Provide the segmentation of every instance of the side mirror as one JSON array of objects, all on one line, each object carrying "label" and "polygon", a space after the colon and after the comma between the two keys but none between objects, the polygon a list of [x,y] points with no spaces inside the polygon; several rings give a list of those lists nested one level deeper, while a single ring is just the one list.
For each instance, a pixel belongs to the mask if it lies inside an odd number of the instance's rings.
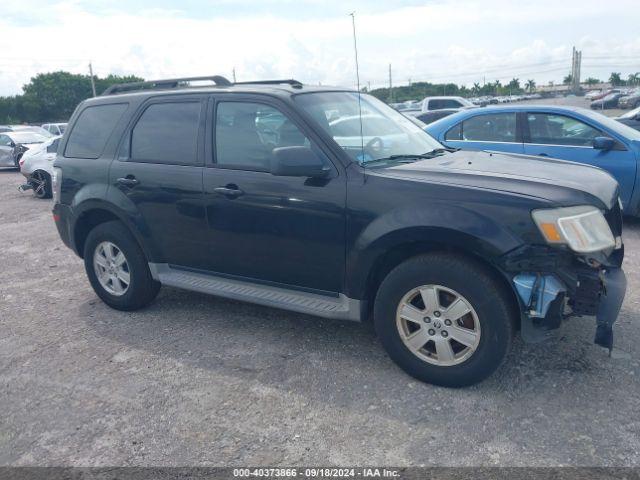
[{"label": "side mirror", "polygon": [[303,146],[291,146],[287,147],[281,147],[273,149],[273,156],[271,160],[270,170],[271,174],[278,176],[307,177],[314,178],[324,178],[329,174],[330,170],[323,161],[311,148]]},{"label": "side mirror", "polygon": [[615,143],[615,142],[612,138],[608,137],[597,137],[593,139],[593,147],[594,149],[603,150],[610,150],[614,147]]}]

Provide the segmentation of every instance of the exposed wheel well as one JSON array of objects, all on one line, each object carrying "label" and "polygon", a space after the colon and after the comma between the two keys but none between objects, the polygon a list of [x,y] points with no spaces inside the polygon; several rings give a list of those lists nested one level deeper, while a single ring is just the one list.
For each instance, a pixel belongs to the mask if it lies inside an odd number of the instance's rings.
[{"label": "exposed wheel well", "polygon": [[86,239],[90,231],[98,225],[109,221],[120,220],[117,216],[108,210],[100,209],[92,209],[82,214],[75,224],[74,233],[74,242],[78,255],[82,258],[84,254],[84,247]]},{"label": "exposed wheel well", "polygon": [[371,319],[374,301],[380,285],[386,276],[397,266],[410,258],[420,255],[436,252],[443,252],[452,253],[463,257],[481,266],[496,282],[502,288],[509,299],[514,310],[514,317],[517,322],[516,327],[519,328],[520,318],[519,314],[520,306],[514,290],[502,273],[493,265],[485,259],[469,251],[445,245],[427,242],[415,242],[395,247],[377,259],[367,279],[366,296],[368,312],[366,318]]}]

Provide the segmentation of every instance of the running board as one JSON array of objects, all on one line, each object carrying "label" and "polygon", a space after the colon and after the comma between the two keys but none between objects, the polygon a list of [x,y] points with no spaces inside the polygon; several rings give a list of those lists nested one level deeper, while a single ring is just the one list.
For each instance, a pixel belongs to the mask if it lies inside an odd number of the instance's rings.
[{"label": "running board", "polygon": [[174,268],[166,264],[148,263],[153,278],[164,285],[272,307],[328,318],[360,321],[360,301],[341,294],[334,297],[232,279]]}]

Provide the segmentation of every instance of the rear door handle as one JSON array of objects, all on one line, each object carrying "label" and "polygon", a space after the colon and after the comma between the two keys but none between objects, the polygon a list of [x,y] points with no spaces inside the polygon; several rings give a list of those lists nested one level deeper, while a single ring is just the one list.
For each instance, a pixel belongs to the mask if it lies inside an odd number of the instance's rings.
[{"label": "rear door handle", "polygon": [[546,157],[550,156],[548,154],[544,153],[539,153],[538,156]]},{"label": "rear door handle", "polygon": [[213,189],[216,193],[227,197],[234,198],[238,197],[244,194],[245,193],[241,190],[237,188],[221,187],[218,187]]},{"label": "rear door handle", "polygon": [[125,186],[132,187],[137,185],[140,183],[135,177],[131,176],[127,176],[127,177],[118,178],[117,180],[118,184]]}]

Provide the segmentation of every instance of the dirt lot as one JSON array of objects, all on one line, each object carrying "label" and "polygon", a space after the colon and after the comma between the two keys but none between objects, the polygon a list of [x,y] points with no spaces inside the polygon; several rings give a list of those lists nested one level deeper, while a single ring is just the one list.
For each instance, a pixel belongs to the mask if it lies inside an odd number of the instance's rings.
[{"label": "dirt lot", "polygon": [[388,359],[369,328],[361,325],[327,320],[165,288],[151,307],[135,313],[116,312],[99,302],[86,280],[82,262],[60,242],[50,215],[51,204],[15,190],[22,177],[14,171],[0,171],[0,412],[0,465],[330,465],[613,465],[640,466],[640,323],[640,222],[629,222],[625,234],[629,291],[616,329],[617,347],[612,358],[593,344],[594,319],[575,319],[565,325],[557,339],[538,347],[517,342],[505,366],[486,382],[466,390],[450,390],[421,384],[408,377]]}]

